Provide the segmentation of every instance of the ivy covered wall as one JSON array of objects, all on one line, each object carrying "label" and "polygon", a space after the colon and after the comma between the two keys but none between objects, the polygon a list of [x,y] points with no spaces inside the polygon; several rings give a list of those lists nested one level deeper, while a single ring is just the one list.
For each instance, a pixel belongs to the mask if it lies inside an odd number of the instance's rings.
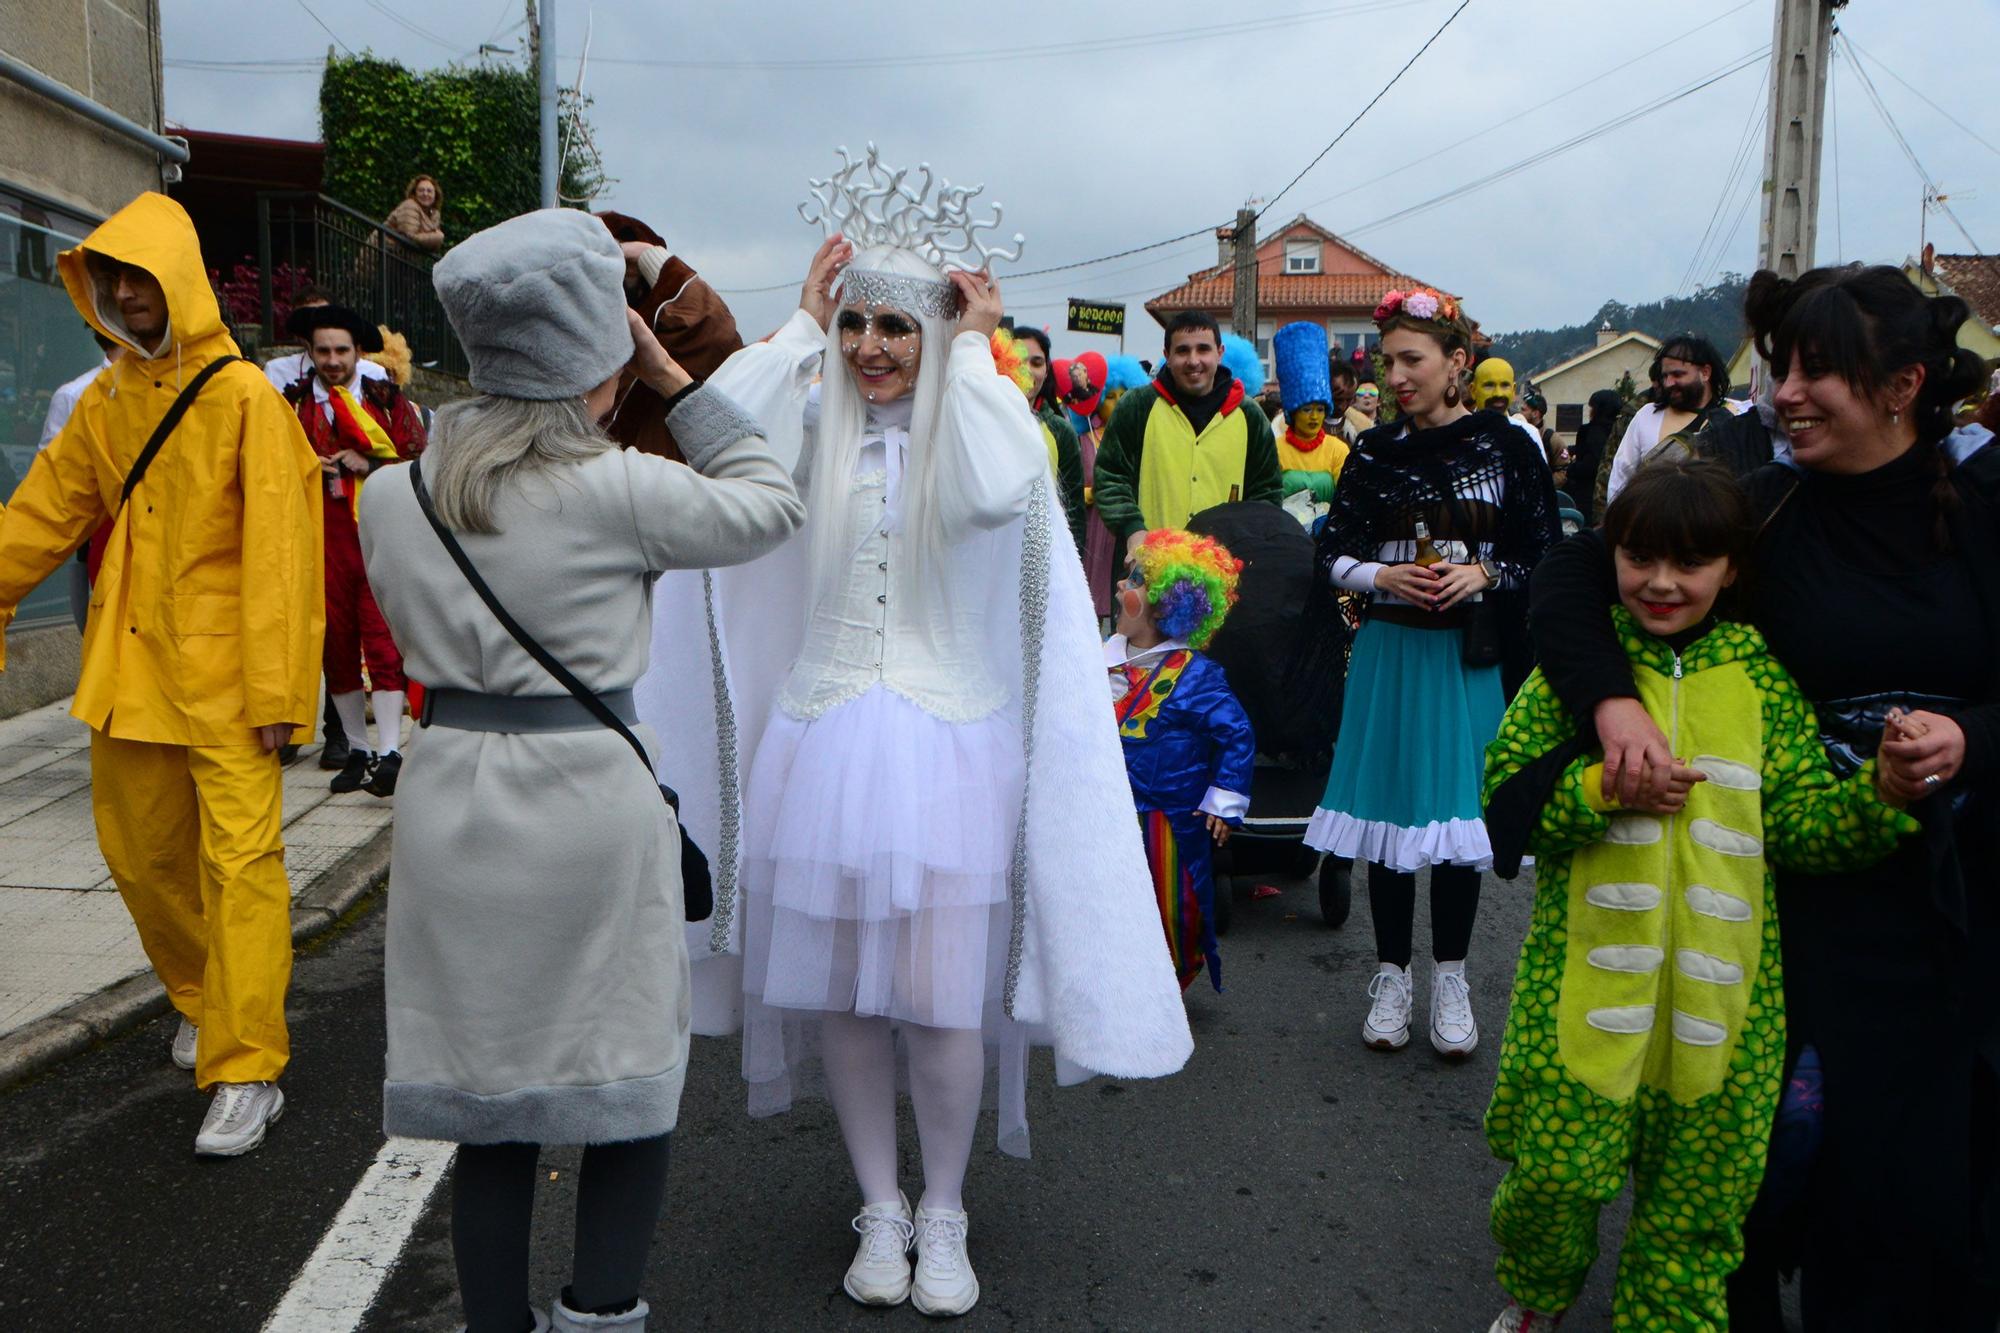
[{"label": "ivy covered wall", "polygon": [[[425,173],[437,180],[444,194],[443,224],[448,244],[539,204],[538,93],[531,71],[502,65],[454,66],[421,73],[367,54],[329,59],[320,86],[321,133],[325,146],[323,193],[376,218],[384,218],[402,198],[410,178]],[[571,147],[560,187],[566,200],[592,196],[606,183],[591,156]],[[563,116],[582,115],[587,102],[565,96]]]}]

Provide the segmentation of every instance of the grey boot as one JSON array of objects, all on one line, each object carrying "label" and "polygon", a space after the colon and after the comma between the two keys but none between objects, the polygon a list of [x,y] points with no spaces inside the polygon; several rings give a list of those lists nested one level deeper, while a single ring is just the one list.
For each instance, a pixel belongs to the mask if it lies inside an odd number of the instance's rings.
[{"label": "grey boot", "polygon": [[551,1333],[591,1333],[602,1330],[618,1330],[622,1333],[644,1333],[649,1310],[647,1303],[641,1298],[634,1309],[621,1314],[603,1315],[580,1313],[569,1309],[559,1297],[551,1308]]}]

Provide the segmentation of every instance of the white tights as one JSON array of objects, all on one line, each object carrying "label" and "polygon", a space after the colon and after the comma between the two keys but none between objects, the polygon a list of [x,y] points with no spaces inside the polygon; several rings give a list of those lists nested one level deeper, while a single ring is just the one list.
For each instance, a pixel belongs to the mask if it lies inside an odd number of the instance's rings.
[{"label": "white tights", "polygon": [[378,744],[371,750],[367,742],[368,735],[363,691],[357,690],[333,695],[332,702],[351,747],[358,752],[385,754],[398,752],[405,697],[404,691],[375,691],[373,697],[378,739]]},{"label": "white tights", "polygon": [[[899,1195],[896,1107],[895,1025],[885,1018],[827,1012],[822,1021],[821,1052],[830,1098],[843,1132],[864,1204],[896,1201]],[[978,1119],[986,1065],[981,1032],[974,1030],[934,1028],[905,1023],[899,1026],[908,1050],[912,1101],[918,1132],[925,1187],[919,1206],[941,1210],[962,1211],[962,1190]]]}]

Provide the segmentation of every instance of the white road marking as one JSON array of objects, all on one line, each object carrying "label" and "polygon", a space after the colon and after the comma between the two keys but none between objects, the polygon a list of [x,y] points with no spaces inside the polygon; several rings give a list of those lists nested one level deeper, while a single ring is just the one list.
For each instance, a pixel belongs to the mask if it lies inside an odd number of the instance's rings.
[{"label": "white road marking", "polygon": [[384,1144],[310,1257],[296,1275],[282,1302],[263,1326],[263,1333],[340,1333],[357,1329],[406,1244],[455,1152],[456,1144],[393,1137]]}]

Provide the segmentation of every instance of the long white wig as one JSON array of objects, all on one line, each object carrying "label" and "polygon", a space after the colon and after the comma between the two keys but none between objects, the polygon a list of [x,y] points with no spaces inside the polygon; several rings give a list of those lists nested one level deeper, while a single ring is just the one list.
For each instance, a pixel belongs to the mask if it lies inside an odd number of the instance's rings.
[{"label": "long white wig", "polygon": [[[838,311],[849,307],[843,300],[829,324],[822,370],[817,431],[806,473],[810,568],[813,592],[807,606],[808,617],[834,593],[853,552],[849,549],[845,514],[849,485],[859,452],[868,406],[839,347]],[[898,306],[921,330],[920,360],[914,389],[907,462],[900,484],[898,512],[913,557],[891,571],[893,594],[917,598],[936,587],[947,554],[937,493],[937,450],[938,432],[952,428],[944,408],[944,385],[957,321]],[[885,273],[929,283],[945,284],[943,273],[908,250],[881,245],[858,253],[848,268]]]}]

